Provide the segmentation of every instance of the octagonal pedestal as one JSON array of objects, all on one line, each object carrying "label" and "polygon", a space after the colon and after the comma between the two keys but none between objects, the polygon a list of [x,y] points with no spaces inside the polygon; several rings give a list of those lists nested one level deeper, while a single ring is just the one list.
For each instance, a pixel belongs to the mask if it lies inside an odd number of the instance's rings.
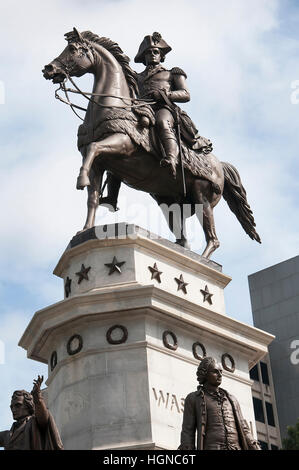
[{"label": "octagonal pedestal", "polygon": [[73,238],[53,272],[63,279],[65,297],[62,301],[36,312],[18,344],[27,350],[28,357],[49,364],[47,387],[48,406],[54,416],[66,449],[175,449],[179,446],[185,396],[196,389],[196,369],[202,356],[211,355],[223,362],[224,370],[222,386],[238,398],[245,418],[255,434],[255,426],[249,369],[264,356],[273,337],[269,334],[228,317],[225,313],[223,290],[231,279],[222,272],[221,266],[194,253],[156,236],[134,225],[120,224],[96,227]]}]

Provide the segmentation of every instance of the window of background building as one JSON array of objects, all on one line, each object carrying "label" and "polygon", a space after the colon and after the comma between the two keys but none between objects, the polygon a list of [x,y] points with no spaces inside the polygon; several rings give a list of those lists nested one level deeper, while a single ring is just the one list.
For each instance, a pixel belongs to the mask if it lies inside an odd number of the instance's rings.
[{"label": "window of background building", "polygon": [[258,370],[257,365],[255,365],[250,371],[250,377],[252,380],[259,381]]},{"label": "window of background building", "polygon": [[253,397],[253,401],[255,417],[256,421],[258,421],[264,423],[265,423],[265,419],[264,415],[262,402],[260,399]]},{"label": "window of background building", "polygon": [[262,378],[262,382],[266,385],[269,385],[269,381],[268,368],[266,363],[262,362],[260,362]]},{"label": "window of background building", "polygon": [[275,423],[273,411],[273,407],[271,403],[267,402],[266,403],[267,421],[269,425],[274,426],[275,426]]},{"label": "window of background building", "polygon": [[259,441],[260,446],[262,450],[268,450],[268,445],[267,443],[263,441]]}]

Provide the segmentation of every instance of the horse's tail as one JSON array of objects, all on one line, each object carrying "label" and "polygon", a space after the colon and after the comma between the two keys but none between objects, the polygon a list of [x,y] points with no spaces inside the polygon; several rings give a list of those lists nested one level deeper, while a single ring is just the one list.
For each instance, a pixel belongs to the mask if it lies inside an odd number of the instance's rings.
[{"label": "horse's tail", "polygon": [[261,244],[261,241],[259,236],[255,229],[256,224],[255,223],[252,211],[247,201],[245,188],[243,187],[239,173],[234,166],[226,162],[221,162],[223,169],[225,182],[224,185],[223,196],[232,212],[234,213],[245,231],[251,239],[255,240]]}]

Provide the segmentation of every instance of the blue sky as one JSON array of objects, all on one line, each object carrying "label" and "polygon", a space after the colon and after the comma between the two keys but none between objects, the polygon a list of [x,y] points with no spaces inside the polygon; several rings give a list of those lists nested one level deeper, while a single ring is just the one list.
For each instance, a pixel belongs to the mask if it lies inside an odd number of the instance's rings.
[{"label": "blue sky", "polygon": [[[26,353],[16,345],[35,311],[61,299],[63,295],[63,282],[51,273],[71,237],[81,228],[85,216],[86,194],[75,190],[75,182],[81,159],[76,147],[76,131],[80,123],[68,108],[54,99],[54,86],[42,78],[41,69],[65,48],[63,34],[75,27],[114,39],[132,59],[143,37],[158,30],[173,48],[165,63],[166,67],[180,66],[187,74],[192,101],[184,106],[197,125],[201,134],[211,139],[214,145],[214,152],[220,160],[232,162],[239,170],[263,243],[259,245],[249,239],[223,200],[215,210],[216,227],[221,246],[213,257],[233,279],[225,291],[227,314],[247,323],[252,323],[247,278],[248,274],[297,255],[298,251],[298,147],[299,105],[291,104],[292,82],[299,79],[299,6],[297,1],[277,0],[239,0],[153,1],[135,0],[99,1],[53,1],[47,4],[32,0],[24,2],[13,0],[1,6],[1,81],[5,89],[5,103],[0,105],[2,182],[0,186],[2,206],[0,294],[1,298],[0,325],[0,339],[5,345],[5,363],[1,364],[0,419],[2,429],[11,425],[9,406],[11,393],[18,388],[31,389],[32,380],[38,374],[46,374],[46,366],[26,359]],[[116,219],[103,209],[98,210],[97,224],[119,221],[134,222],[172,239],[157,209],[148,195],[139,193],[137,206],[135,191],[124,187],[121,192],[120,209]],[[199,226],[191,223],[189,232],[193,249],[200,252],[203,248],[203,235]],[[91,79],[85,77],[80,80],[81,88],[91,89]],[[142,66],[131,64],[138,72]]]}]

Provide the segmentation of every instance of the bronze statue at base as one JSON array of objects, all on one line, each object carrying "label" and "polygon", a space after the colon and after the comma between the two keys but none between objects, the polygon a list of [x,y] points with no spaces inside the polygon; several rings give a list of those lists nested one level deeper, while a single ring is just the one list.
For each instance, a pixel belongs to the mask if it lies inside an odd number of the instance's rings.
[{"label": "bronze statue at base", "polygon": [[[252,437],[247,423],[243,417],[238,400],[232,395],[225,390],[219,387],[222,381],[222,368],[213,357],[206,357],[201,362],[197,370],[197,375],[199,383],[198,390],[189,394],[186,398],[185,403],[181,439],[180,450],[261,450],[257,441]],[[195,445],[195,434],[197,431],[197,441]]]},{"label": "bronze statue at base", "polygon": [[38,376],[38,380],[34,380],[34,386],[31,393],[24,390],[19,390],[14,392],[11,401],[11,410],[15,421],[10,430],[0,432],[0,447],[4,447],[7,450],[63,450],[63,446],[60,438],[59,433],[53,418],[46,406],[41,393],[40,387],[44,377]]}]

